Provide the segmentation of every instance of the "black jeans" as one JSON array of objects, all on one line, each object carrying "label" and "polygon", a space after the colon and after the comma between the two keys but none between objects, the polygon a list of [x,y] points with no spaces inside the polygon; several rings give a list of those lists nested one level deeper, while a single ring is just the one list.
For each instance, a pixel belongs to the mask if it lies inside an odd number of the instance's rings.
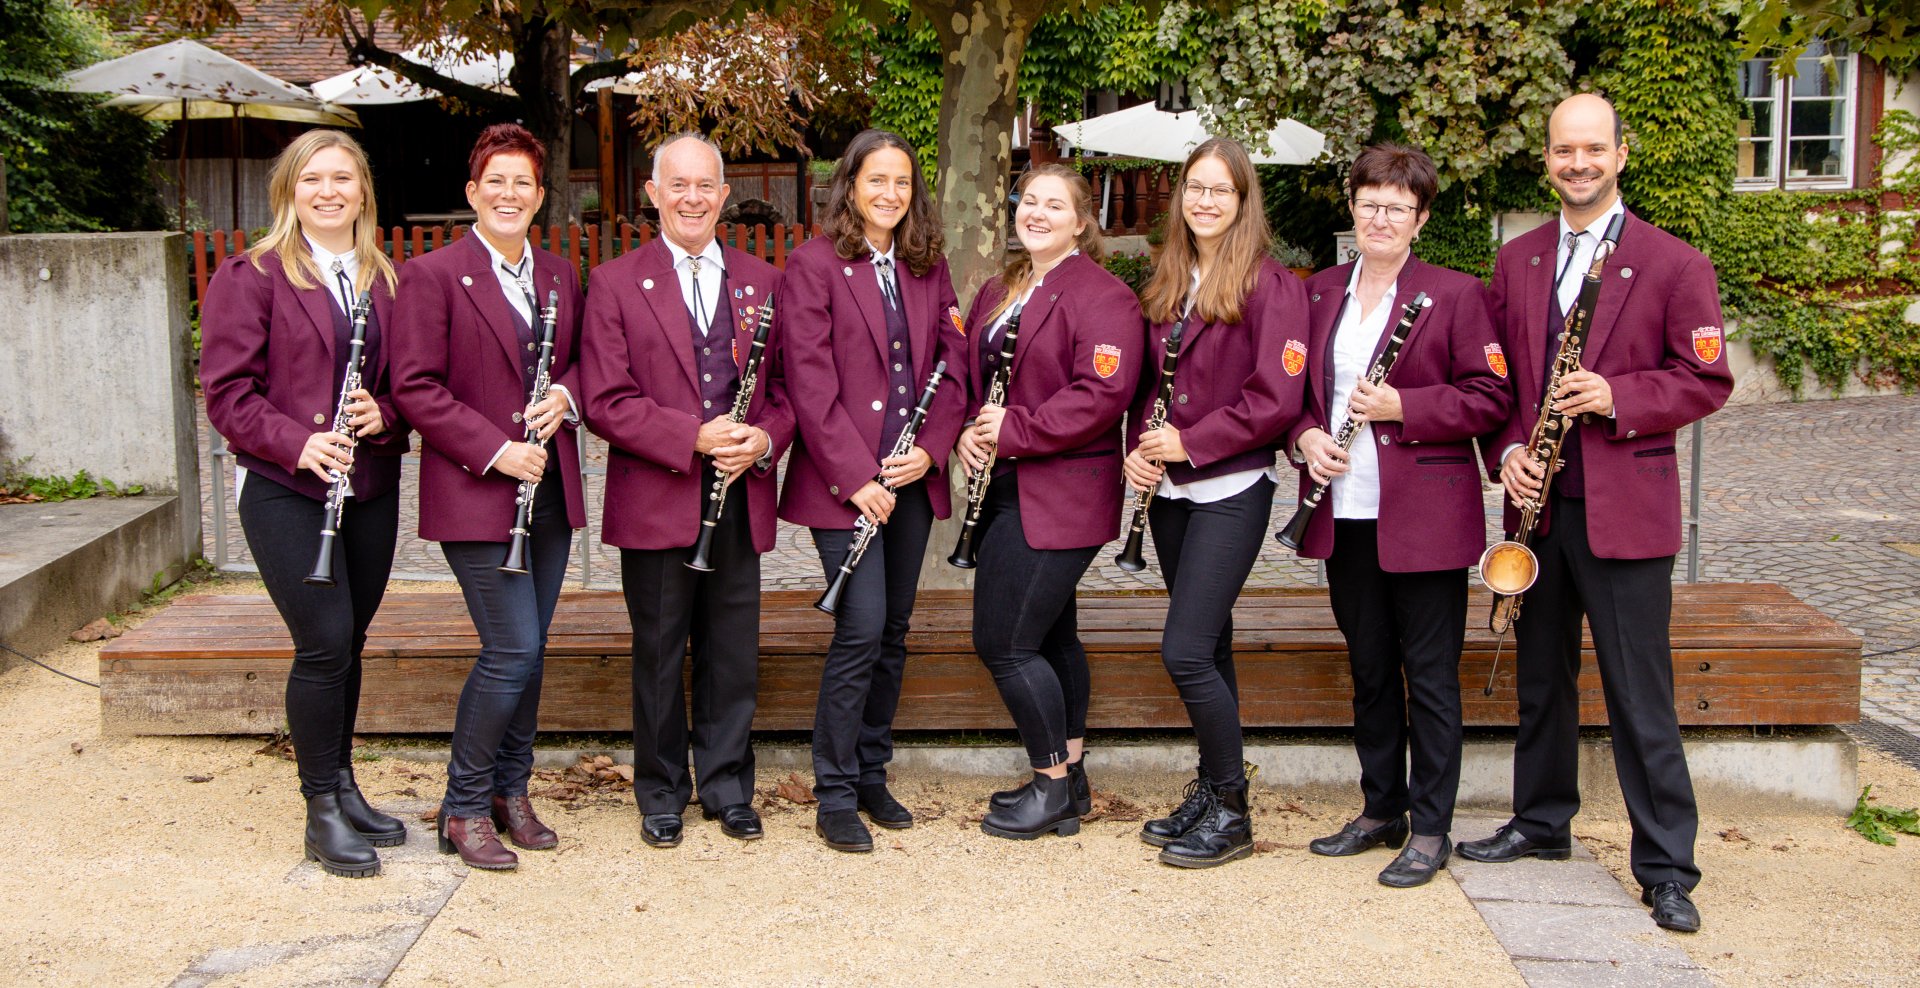
[{"label": "black jeans", "polygon": [[993,677],[1035,768],[1051,767],[1067,761],[1067,739],[1084,737],[1090,694],[1090,674],[1085,652],[1077,635],[1076,585],[1101,547],[1045,550],[1030,548],[1021,526],[1016,476],[1011,470],[993,480],[981,512],[977,571],[973,602],[973,638],[976,652]]},{"label": "black jeans", "polygon": [[492,795],[525,796],[532,768],[532,746],[536,730],[547,632],[565,576],[574,532],[568,525],[563,490],[557,470],[538,486],[530,529],[527,575],[500,572],[510,546],[505,542],[444,542],[441,547],[462,591],[482,648],[461,692],[452,738],[444,812],[450,817],[478,817],[490,814]]},{"label": "black jeans", "polygon": [[287,684],[285,702],[303,796],[334,792],[338,786],[338,770],[351,766],[351,745],[361,686],[361,655],[369,626],[383,598],[392,564],[398,523],[399,496],[395,490],[366,502],[354,497],[345,505],[333,549],[334,587],[314,587],[303,582],[317,561],[325,505],[256,474],[247,476],[237,507],[247,542],[268,591],[287,626],[296,651]]},{"label": "black jeans", "polygon": [[1376,819],[1391,819],[1410,811],[1413,834],[1433,836],[1449,834],[1460,774],[1463,728],[1458,668],[1464,639],[1467,584],[1465,569],[1395,573],[1379,566],[1378,525],[1376,521],[1338,519],[1328,570],[1330,601],[1339,627],[1347,641],[1354,691],[1354,743],[1362,766],[1363,815]]},{"label": "black jeans", "polygon": [[1178,689],[1195,730],[1202,768],[1215,786],[1238,786],[1245,782],[1242,738],[1232,646],[1232,609],[1262,547],[1276,485],[1264,476],[1244,491],[1218,501],[1206,503],[1157,496],[1149,507],[1149,519],[1159,560],[1169,589],[1169,602],[1162,644],[1163,664]]}]

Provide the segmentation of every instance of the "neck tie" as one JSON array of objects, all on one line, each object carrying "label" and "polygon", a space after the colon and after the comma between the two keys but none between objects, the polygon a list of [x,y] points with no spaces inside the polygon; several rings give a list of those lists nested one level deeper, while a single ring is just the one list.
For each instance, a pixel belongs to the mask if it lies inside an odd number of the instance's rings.
[{"label": "neck tie", "polygon": [[505,262],[501,262],[501,270],[512,278],[527,304],[527,315],[529,327],[533,325],[538,316],[538,308],[531,288],[530,279],[525,272],[530,266],[530,258],[523,258],[522,263],[517,267],[511,267]]},{"label": "neck tie", "polygon": [[1566,275],[1573,267],[1578,247],[1582,234],[1578,232],[1568,232],[1565,242],[1568,254],[1567,260],[1555,277],[1554,290],[1556,301],[1559,297],[1560,291]]},{"label": "neck tie", "polygon": [[687,261],[691,279],[692,309],[696,328],[705,336],[708,332],[710,318],[705,311],[703,295],[700,287],[699,278],[703,260],[697,256],[689,256]]},{"label": "neck tie", "polygon": [[872,262],[878,271],[880,283],[884,299],[891,308],[898,310],[900,305],[892,258],[877,255]]},{"label": "neck tie", "polygon": [[351,281],[346,276],[342,262],[337,257],[332,263],[331,269],[340,291],[340,298],[342,310],[351,320],[353,312],[352,306],[354,297]]}]

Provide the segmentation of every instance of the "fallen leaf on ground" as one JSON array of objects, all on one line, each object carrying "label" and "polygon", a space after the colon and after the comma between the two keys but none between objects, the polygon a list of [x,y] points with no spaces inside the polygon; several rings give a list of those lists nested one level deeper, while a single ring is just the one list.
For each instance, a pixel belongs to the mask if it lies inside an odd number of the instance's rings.
[{"label": "fallen leaf on ground", "polygon": [[456,927],[456,932],[466,935],[475,939],[483,939],[481,935],[470,929],[463,927]]},{"label": "fallen leaf on ground", "polygon": [[258,755],[268,755],[290,761],[294,760],[294,752],[290,736],[276,735],[269,739],[258,749],[254,753]]},{"label": "fallen leaf on ground", "polygon": [[613,766],[613,771],[622,779],[629,784],[634,781],[634,768],[632,765],[620,764]]},{"label": "fallen leaf on ground", "polygon": [[1258,854],[1268,853],[1279,850],[1281,845],[1276,842],[1268,840],[1255,840],[1252,845],[1253,853]]},{"label": "fallen leaf on ground", "polygon": [[1725,842],[1751,842],[1751,839],[1746,836],[1736,827],[1730,827],[1718,832],[1718,836]]},{"label": "fallen leaf on ground", "polygon": [[190,783],[204,783],[212,781],[214,777],[211,775],[188,775],[183,778]]},{"label": "fallen leaf on ground", "polygon": [[114,638],[123,633],[104,618],[99,618],[72,633],[69,638],[76,642],[89,642]]},{"label": "fallen leaf on ground", "polygon": [[775,793],[780,797],[793,803],[803,805],[812,804],[817,802],[809,787],[802,783],[796,772],[790,774],[786,779],[779,782],[775,788]]},{"label": "fallen leaf on ground", "polygon": [[1104,791],[1094,790],[1091,795],[1092,810],[1082,818],[1084,822],[1093,822],[1099,820],[1107,820],[1117,822],[1134,822],[1144,819],[1144,809],[1122,796],[1110,795]]},{"label": "fallen leaf on ground", "polygon": [[422,812],[419,817],[422,822],[437,823],[439,806],[435,806]]},{"label": "fallen leaf on ground", "polygon": [[80,741],[75,741],[70,744],[72,752],[77,755],[83,753],[84,749],[84,745]]}]

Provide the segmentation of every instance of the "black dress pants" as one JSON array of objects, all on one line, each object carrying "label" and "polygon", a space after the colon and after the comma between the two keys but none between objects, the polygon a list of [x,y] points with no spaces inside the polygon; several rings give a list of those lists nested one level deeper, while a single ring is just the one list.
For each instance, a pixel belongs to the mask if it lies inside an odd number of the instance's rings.
[{"label": "black dress pants", "polygon": [[334,587],[314,587],[302,582],[316,564],[325,505],[255,473],[247,476],[237,505],[242,527],[266,588],[287,626],[296,653],[286,686],[286,710],[302,792],[306,796],[332,792],[338,788],[338,770],[351,767],[351,745],[361,686],[361,656],[369,626],[383,598],[392,566],[398,522],[399,494],[394,490],[365,502],[355,497],[346,502],[333,548]]},{"label": "black dress pants", "polygon": [[[621,549],[622,585],[633,631],[632,689],[636,803],[643,814],[683,813],[695,789],[687,768],[690,752],[701,804],[711,810],[753,801],[754,755],[751,746],[751,726],[756,706],[759,634],[760,558],[752,543],[744,483],[731,484],[709,555],[710,573],[687,568],[694,547],[659,550]],[[690,639],[692,658],[692,720],[689,728],[685,671]]]},{"label": "black dress pants", "polygon": [[1463,732],[1458,668],[1464,638],[1467,585],[1465,569],[1394,573],[1379,566],[1377,521],[1336,519],[1333,551],[1327,565],[1330,599],[1337,623],[1347,641],[1354,688],[1355,747],[1362,766],[1363,816],[1389,820],[1409,811],[1414,834],[1436,836],[1449,834],[1460,774]]},{"label": "black dress pants", "polygon": [[1245,490],[1216,502],[1200,503],[1180,498],[1156,497],[1148,509],[1157,554],[1170,594],[1162,646],[1163,664],[1178,689],[1195,730],[1202,768],[1214,786],[1235,787],[1245,782],[1242,738],[1232,646],[1232,609],[1262,546],[1276,484],[1263,477]]},{"label": "black dress pants", "polygon": [[1630,851],[1631,871],[1644,887],[1671,880],[1693,889],[1700,877],[1693,854],[1699,819],[1675,710],[1670,639],[1673,557],[1627,560],[1598,558],[1590,550],[1584,500],[1551,494],[1548,532],[1532,544],[1541,566],[1537,582],[1526,592],[1516,629],[1519,726],[1515,758],[1513,827],[1532,840],[1566,841],[1570,836],[1570,823],[1578,808],[1578,678],[1583,613],[1590,626],[1608,713],[1616,771],[1633,830]]},{"label": "black dress pants", "polygon": [[[848,578],[835,611],[835,631],[824,662],[812,738],[815,795],[823,812],[856,809],[856,787],[884,783],[893,751],[891,729],[900,694],[907,653],[906,640],[933,515],[924,480],[901,489],[888,521],[874,534],[863,557]],[[831,582],[848,556],[854,535],[853,529],[811,529],[827,579]]]}]

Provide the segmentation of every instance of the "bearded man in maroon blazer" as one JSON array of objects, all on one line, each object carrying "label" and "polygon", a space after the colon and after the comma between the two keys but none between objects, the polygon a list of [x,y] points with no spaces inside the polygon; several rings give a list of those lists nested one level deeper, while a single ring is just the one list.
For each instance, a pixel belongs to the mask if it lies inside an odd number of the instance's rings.
[{"label": "bearded man in maroon blazer", "polygon": [[[662,237],[596,269],[584,321],[582,373],[589,428],[610,442],[602,540],[621,549],[622,585],[633,629],[633,703],[636,797],[642,816],[642,839],[651,846],[673,847],[682,840],[682,813],[694,794],[687,763],[690,749],[704,814],[737,840],[758,839],[764,830],[752,806],[755,768],[749,733],[756,705],[761,554],[774,547],[776,496],[773,465],[792,440],[795,421],[767,360],[742,424],[727,418],[747,370],[754,333],[780,279],[777,270],[752,255],[717,243],[714,230],[729,193],[718,148],[698,133],[671,136],[656,151],[648,194],[659,209]],[[705,572],[689,568],[708,498],[718,475],[731,475]],[[682,668],[691,637],[695,720],[689,731]]]},{"label": "bearded man in maroon blazer", "polygon": [[[1626,212],[1616,249],[1607,261],[1580,367],[1555,390],[1555,408],[1574,416],[1533,545],[1541,569],[1517,623],[1519,724],[1514,773],[1514,816],[1490,838],[1460,844],[1463,856],[1489,862],[1570,856],[1570,821],[1577,810],[1578,674],[1583,614],[1591,626],[1610,721],[1617,774],[1632,824],[1631,867],[1656,922],[1669,930],[1696,931],[1701,917],[1689,894],[1700,878],[1694,855],[1697,812],[1674,706],[1670,637],[1672,565],[1682,541],[1675,432],[1721,407],[1731,390],[1715,270],[1701,252]],[[1615,110],[1597,95],[1581,94],[1560,103],[1549,120],[1545,170],[1563,205],[1558,220],[1512,241],[1498,255],[1491,299],[1518,395],[1516,415],[1483,448],[1507,495],[1506,530],[1517,528],[1517,503],[1540,496],[1546,471],[1524,448],[1542,403],[1561,328],[1608,225],[1623,210],[1616,181],[1628,154]]]}]

